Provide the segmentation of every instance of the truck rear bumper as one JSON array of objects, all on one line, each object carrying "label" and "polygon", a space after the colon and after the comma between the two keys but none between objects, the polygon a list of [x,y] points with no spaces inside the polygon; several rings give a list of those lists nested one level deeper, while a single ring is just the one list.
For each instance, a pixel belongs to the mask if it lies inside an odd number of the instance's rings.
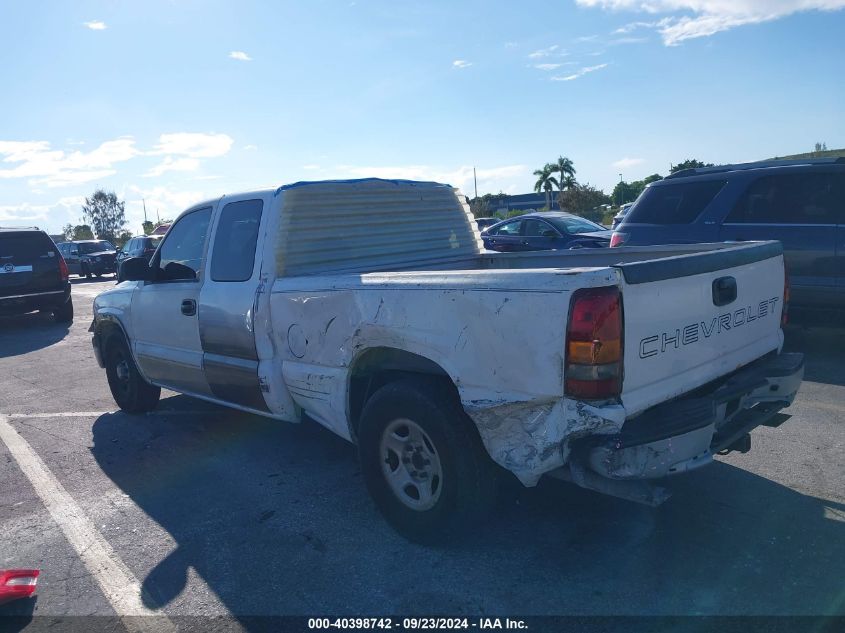
[{"label": "truck rear bumper", "polygon": [[710,463],[715,454],[737,450],[745,452],[750,449],[749,431],[760,425],[778,426],[789,417],[778,413],[793,402],[804,374],[803,353],[784,353],[764,358],[738,371],[725,380],[711,384],[690,396],[655,407],[634,418],[627,420],[618,435],[590,437],[581,448],[586,467],[604,477],[615,479],[655,479],[692,470]]}]

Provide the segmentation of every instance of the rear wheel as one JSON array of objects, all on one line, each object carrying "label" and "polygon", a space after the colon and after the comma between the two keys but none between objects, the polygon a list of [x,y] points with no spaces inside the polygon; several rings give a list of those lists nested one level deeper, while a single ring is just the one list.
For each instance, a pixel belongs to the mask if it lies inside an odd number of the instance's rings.
[{"label": "rear wheel", "polygon": [[149,384],[143,378],[137,368],[126,343],[122,336],[114,335],[107,342],[105,361],[107,378],[111,392],[115,401],[122,410],[132,413],[143,413],[153,410],[156,406],[160,397],[160,388]]},{"label": "rear wheel", "polygon": [[53,316],[56,322],[63,323],[69,323],[73,321],[74,313],[72,298],[69,296],[66,302],[59,307],[53,310]]},{"label": "rear wheel", "polygon": [[450,386],[431,380],[399,380],[381,388],[369,399],[364,409],[359,430],[359,456],[363,475],[368,489],[386,520],[402,535],[412,541],[424,543],[442,542],[463,533],[480,522],[491,508],[496,496],[496,469],[483,447],[474,427],[464,412]]}]

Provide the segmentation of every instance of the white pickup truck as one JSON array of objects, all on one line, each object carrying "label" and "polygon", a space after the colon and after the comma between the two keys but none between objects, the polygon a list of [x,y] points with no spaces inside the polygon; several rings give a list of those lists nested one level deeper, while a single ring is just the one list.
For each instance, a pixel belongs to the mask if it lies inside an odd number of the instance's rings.
[{"label": "white pickup truck", "polygon": [[792,403],[803,376],[803,355],[781,353],[786,284],[780,243],[770,242],[503,253],[485,252],[463,196],[449,186],[432,183],[369,179],[304,183],[234,195],[196,205],[177,218],[150,262],[133,258],[122,263],[122,283],[94,300],[93,346],[118,406],[129,413],[155,409],[162,388],[284,421],[314,420],[357,445],[365,483],[385,517],[403,535],[417,541],[435,541],[480,519],[494,499],[497,479],[507,470],[529,487],[548,474],[588,488],[654,505],[668,496],[654,481],[711,463],[715,453],[750,450],[750,430],[759,425],[776,426],[789,416],[777,413]]}]

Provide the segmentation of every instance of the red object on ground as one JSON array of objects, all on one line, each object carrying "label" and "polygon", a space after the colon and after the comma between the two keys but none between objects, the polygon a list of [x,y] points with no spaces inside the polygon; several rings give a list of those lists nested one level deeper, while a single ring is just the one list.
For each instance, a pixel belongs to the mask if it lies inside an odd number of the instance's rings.
[{"label": "red object on ground", "polygon": [[0,605],[13,600],[31,597],[36,591],[37,580],[41,570],[23,569],[13,569],[11,570],[0,570]]}]

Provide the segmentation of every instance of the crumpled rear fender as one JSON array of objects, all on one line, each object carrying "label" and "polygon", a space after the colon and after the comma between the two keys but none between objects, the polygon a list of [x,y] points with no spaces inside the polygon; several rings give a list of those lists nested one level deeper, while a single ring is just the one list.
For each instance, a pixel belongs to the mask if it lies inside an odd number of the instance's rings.
[{"label": "crumpled rear fender", "polygon": [[542,401],[463,401],[466,412],[475,423],[485,447],[494,461],[515,474],[525,486],[535,486],[542,475],[565,464],[569,457],[571,441],[589,435],[608,435],[618,433],[624,423],[626,415],[623,406],[616,404],[595,406],[567,398]]}]

